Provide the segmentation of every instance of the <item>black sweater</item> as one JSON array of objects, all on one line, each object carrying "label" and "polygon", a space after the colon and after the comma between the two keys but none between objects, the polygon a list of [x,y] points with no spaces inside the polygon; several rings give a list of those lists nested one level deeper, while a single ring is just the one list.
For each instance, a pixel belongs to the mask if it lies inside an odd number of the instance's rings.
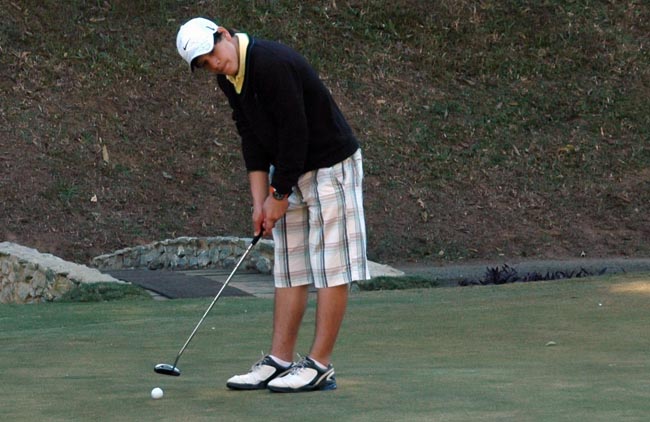
[{"label": "black sweater", "polygon": [[237,94],[233,85],[222,75],[218,75],[218,84],[227,97],[233,110],[233,118],[241,137],[244,160],[248,171],[268,171],[271,163],[275,168],[271,183],[279,193],[290,193],[292,188],[303,173],[320,168],[329,167],[347,158],[359,148],[359,144],[331,95],[315,71],[302,56],[287,46],[278,43],[250,37],[246,60],[245,77],[241,93]]}]

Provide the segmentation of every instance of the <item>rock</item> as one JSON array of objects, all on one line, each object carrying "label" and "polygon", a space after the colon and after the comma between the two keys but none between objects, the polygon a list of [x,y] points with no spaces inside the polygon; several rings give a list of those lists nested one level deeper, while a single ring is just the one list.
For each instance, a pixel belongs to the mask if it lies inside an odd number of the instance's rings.
[{"label": "rock", "polygon": [[40,252],[34,249],[8,242],[1,242],[0,247],[0,303],[27,303],[47,301],[56,299],[75,285],[82,283],[105,282],[122,282],[93,268],[65,261],[53,255]]},{"label": "rock", "polygon": [[272,273],[273,267],[272,261],[265,257],[259,257],[256,262],[255,265],[256,270],[264,274],[268,274]]},{"label": "rock", "polygon": [[388,276],[393,276],[395,277],[404,276],[405,273],[402,271],[386,265],[373,262],[369,260],[368,264],[369,266],[369,270],[371,277]]}]

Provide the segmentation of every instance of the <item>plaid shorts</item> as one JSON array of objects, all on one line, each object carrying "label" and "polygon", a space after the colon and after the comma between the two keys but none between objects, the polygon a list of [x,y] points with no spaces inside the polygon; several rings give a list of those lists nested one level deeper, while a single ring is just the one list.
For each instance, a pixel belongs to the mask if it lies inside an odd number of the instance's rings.
[{"label": "plaid shorts", "polygon": [[329,168],[322,168],[302,174],[289,197],[289,207],[284,217],[276,222],[273,232],[275,248],[274,280],[277,288],[314,284],[316,288],[332,287],[370,278],[366,254],[366,232],[363,207],[362,192],[363,169],[361,151],[357,150],[352,156]]}]

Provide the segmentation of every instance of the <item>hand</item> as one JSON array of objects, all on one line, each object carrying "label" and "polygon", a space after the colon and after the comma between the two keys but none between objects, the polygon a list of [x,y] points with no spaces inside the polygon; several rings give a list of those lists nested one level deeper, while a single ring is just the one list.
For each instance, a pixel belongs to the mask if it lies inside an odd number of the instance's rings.
[{"label": "hand", "polygon": [[270,235],[274,226],[275,226],[276,221],[283,217],[288,209],[289,203],[288,198],[281,200],[276,199],[269,195],[266,199],[263,205],[263,223],[264,231],[266,235]]}]

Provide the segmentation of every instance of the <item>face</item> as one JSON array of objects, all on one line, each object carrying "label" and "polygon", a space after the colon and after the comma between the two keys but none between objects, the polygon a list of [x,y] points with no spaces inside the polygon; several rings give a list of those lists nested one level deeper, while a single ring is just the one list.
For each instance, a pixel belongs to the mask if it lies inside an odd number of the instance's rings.
[{"label": "face", "polygon": [[215,44],[213,52],[199,56],[195,60],[195,67],[205,69],[212,73],[234,76],[238,73],[239,63],[238,47],[234,38],[226,31],[222,35],[221,40]]}]

